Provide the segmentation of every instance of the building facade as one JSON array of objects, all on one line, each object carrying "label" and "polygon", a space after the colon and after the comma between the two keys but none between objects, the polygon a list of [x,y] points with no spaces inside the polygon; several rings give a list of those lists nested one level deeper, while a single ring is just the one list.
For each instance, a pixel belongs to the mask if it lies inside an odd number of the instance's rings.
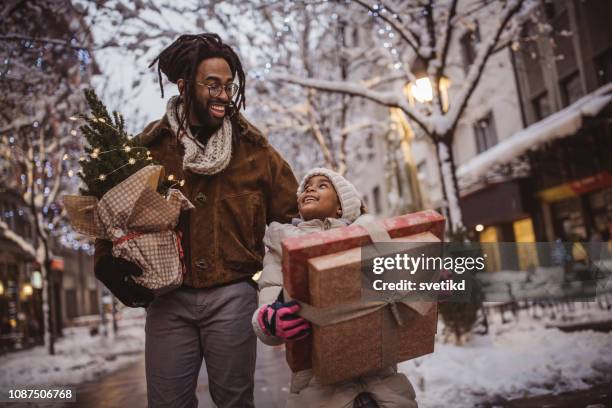
[{"label": "building facade", "polygon": [[[524,27],[519,39],[493,55],[456,131],[453,148],[460,188],[460,202],[464,223],[471,238],[483,242],[532,242],[607,239],[612,228],[612,133],[611,125],[612,28],[606,20],[612,13],[612,3],[605,0],[555,0],[540,3],[537,22],[531,21]],[[444,204],[433,146],[421,135],[417,135],[413,149],[427,208],[442,208]],[[476,30],[457,39],[461,55],[452,56],[459,67],[469,63],[479,42],[478,33],[488,30],[490,19],[476,17]],[[496,265],[492,269],[522,269],[548,262],[533,253],[528,256],[518,253],[514,257]],[[450,95],[462,79],[462,72],[450,69]]]}]

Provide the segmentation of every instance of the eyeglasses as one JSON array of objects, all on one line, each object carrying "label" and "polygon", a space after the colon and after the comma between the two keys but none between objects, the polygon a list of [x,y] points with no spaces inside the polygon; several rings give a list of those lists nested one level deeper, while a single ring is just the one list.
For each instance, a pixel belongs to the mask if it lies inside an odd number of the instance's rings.
[{"label": "eyeglasses", "polygon": [[218,83],[208,84],[202,82],[194,81],[198,85],[207,87],[209,91],[209,95],[212,97],[216,97],[220,95],[222,90],[225,90],[225,93],[231,98],[238,92],[239,86],[234,83],[228,84],[224,86]]}]

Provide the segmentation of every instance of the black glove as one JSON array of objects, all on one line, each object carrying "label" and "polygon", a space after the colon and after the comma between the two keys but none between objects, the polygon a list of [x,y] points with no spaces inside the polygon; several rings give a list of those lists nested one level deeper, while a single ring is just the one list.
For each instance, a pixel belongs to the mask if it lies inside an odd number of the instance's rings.
[{"label": "black glove", "polygon": [[95,275],[111,292],[111,293],[125,305],[129,307],[146,307],[151,303],[154,298],[153,292],[143,286],[136,283],[131,276],[139,276],[143,273],[141,268],[135,263],[108,255],[99,259],[94,268]]}]

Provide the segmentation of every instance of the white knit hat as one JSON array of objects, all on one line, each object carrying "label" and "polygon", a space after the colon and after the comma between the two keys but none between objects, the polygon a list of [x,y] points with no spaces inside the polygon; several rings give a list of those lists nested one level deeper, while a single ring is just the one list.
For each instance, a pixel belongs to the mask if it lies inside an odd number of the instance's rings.
[{"label": "white knit hat", "polygon": [[320,175],[328,178],[334,186],[340,201],[342,212],[342,218],[354,222],[361,214],[361,200],[359,194],[354,186],[341,175],[329,169],[323,168],[314,168],[306,173],[299,185],[297,192],[298,197],[304,192],[304,188],[308,180],[314,176]]}]

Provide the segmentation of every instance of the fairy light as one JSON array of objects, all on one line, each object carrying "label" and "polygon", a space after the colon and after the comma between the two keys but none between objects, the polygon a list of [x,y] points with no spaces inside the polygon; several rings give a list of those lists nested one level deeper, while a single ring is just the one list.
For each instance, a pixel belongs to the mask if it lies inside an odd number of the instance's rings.
[{"label": "fairy light", "polygon": [[73,177],[74,175],[74,171],[71,169],[70,169],[67,174],[68,174],[69,177]]},{"label": "fairy light", "polygon": [[128,161],[129,164],[132,165],[136,163],[136,159],[134,158],[130,158]]},{"label": "fairy light", "polygon": [[77,131],[73,129],[74,130],[70,130],[72,131],[70,132],[72,136],[76,136],[77,135]]},{"label": "fairy light", "polygon": [[104,174],[100,174],[99,179],[99,180],[103,181],[106,180],[106,175]]},{"label": "fairy light", "polygon": [[131,147],[126,145],[124,148],[125,153],[126,152],[130,152],[131,151]]},{"label": "fairy light", "polygon": [[174,179],[174,175],[170,174],[167,179],[169,180],[167,181],[173,181]]},{"label": "fairy light", "polygon": [[181,180],[179,183],[179,184],[181,187],[185,185],[185,180]]},{"label": "fairy light", "polygon": [[68,154],[64,154],[62,160],[65,161],[69,159],[69,155]]}]

